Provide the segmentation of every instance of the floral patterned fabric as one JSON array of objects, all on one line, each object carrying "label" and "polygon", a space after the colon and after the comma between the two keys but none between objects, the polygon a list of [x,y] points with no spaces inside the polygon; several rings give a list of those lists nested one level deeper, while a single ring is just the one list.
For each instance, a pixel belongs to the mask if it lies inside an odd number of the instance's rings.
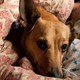
[{"label": "floral patterned fabric", "polygon": [[67,76],[70,76],[74,78],[71,80],[80,80],[80,40],[79,39],[75,39],[71,44],[70,49],[69,47],[69,52],[67,54],[63,63],[63,65],[66,72],[67,69],[67,74],[68,72]]},{"label": "floral patterned fabric", "polygon": [[68,18],[70,15],[74,5],[74,0],[35,0],[33,1],[37,4],[40,4],[48,11],[55,14],[59,19],[61,21],[65,23]]},{"label": "floral patterned fabric", "polygon": [[[19,13],[18,8],[19,4],[19,0],[4,0],[4,3],[2,4],[0,4],[0,80],[78,80],[80,79],[79,75],[80,77],[80,71],[79,66],[80,64],[79,59],[80,53],[79,55],[80,51],[80,45],[79,47],[80,41],[76,39],[72,44],[68,53],[67,57],[66,57],[64,62],[63,64],[66,78],[64,79],[57,78],[51,77],[53,78],[49,77],[45,77],[37,74],[33,71],[33,68],[29,60],[25,57],[24,57],[18,61],[17,61],[19,58],[19,56],[16,50],[16,48],[14,48],[11,42],[4,40],[5,38],[8,34],[10,30],[12,22],[17,20],[18,15]],[[64,14],[66,12],[67,15],[63,16],[58,16],[58,17],[61,21],[65,22],[67,18],[68,18],[72,8],[74,0],[53,0],[54,1],[50,0],[34,0],[34,1],[36,4],[40,4],[49,11],[53,13],[54,13],[56,9],[56,13],[58,10],[58,15]],[[66,3],[68,3],[69,2],[70,8]],[[64,3],[65,6],[63,8],[63,4],[60,3]],[[68,2],[67,2],[65,1],[69,1]],[[61,6],[61,11],[60,9]],[[17,63],[18,65],[15,64]],[[69,13],[68,11],[69,9]],[[56,6],[58,7],[55,7]],[[62,12],[59,12],[60,11]]]}]

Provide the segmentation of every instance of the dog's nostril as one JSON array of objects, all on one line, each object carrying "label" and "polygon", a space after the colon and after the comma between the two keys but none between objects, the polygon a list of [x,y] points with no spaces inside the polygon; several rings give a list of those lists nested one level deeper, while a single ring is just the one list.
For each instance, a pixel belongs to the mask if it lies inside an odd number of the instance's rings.
[{"label": "dog's nostril", "polygon": [[51,73],[49,71],[48,76],[53,77],[59,78],[63,78],[63,75],[60,73],[55,73],[57,72]]},{"label": "dog's nostril", "polygon": [[57,73],[56,72],[55,77],[59,78],[63,78],[63,75],[61,73]]},{"label": "dog's nostril", "polygon": [[52,69],[49,73],[48,71],[48,76],[52,77],[63,78],[63,74],[55,69],[55,70]]},{"label": "dog's nostril", "polygon": [[53,73],[49,72],[48,75],[48,76],[53,77],[59,78],[63,78],[63,75],[60,73],[55,72]]}]

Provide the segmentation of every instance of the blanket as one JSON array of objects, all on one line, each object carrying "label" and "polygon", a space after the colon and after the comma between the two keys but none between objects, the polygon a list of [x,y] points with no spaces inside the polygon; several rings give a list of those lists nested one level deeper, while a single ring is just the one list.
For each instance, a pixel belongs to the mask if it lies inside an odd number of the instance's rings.
[{"label": "blanket", "polygon": [[[79,69],[80,61],[79,57],[80,55],[80,40],[76,39],[73,41],[67,54],[63,63],[63,69],[65,73],[66,78],[64,79],[57,78],[51,77],[43,76],[36,74],[33,70],[33,68],[29,60],[25,57],[24,57],[20,59],[19,60],[19,56],[16,49],[12,44],[12,43],[6,40],[5,39],[5,38],[8,34],[9,32],[13,21],[17,21],[17,18],[19,13],[18,8],[19,4],[19,0],[4,0],[4,3],[0,4],[0,80],[79,80],[80,78],[80,67]],[[47,10],[53,13],[58,12],[56,16],[62,21],[65,22],[66,20],[69,16],[71,12],[73,5],[74,0],[68,0],[66,1],[69,1],[67,2],[65,1],[67,0],[65,0],[62,0],[64,1],[60,3],[59,0],[34,0],[34,1],[36,5],[40,4]],[[62,5],[64,2],[65,7],[62,7]],[[67,15],[63,16],[65,13],[66,12]],[[57,7],[56,10],[55,8],[54,10],[55,6],[57,6]],[[68,11],[65,11],[66,9]],[[61,16],[57,16],[59,15],[61,15]],[[56,5],[59,5],[60,6],[58,6]],[[69,5],[68,4],[68,3],[69,2]],[[62,12],[59,12],[60,11]]]}]

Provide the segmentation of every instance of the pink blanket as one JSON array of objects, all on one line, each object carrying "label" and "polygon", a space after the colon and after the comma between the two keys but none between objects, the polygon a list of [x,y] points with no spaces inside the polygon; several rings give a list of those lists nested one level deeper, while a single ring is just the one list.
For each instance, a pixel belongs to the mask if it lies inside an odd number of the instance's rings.
[{"label": "pink blanket", "polygon": [[[71,80],[72,77],[72,80],[77,80],[80,78],[76,79],[76,76],[74,79],[74,75],[70,74],[72,73],[67,72],[67,68],[65,71],[66,71],[66,79],[62,79],[51,77],[53,78],[47,77],[46,77],[39,75],[34,72],[33,73],[33,68],[29,60],[25,57],[18,61],[17,61],[19,57],[18,54],[15,49],[12,45],[12,43],[8,41],[4,40],[7,35],[8,35],[12,22],[17,20],[18,15],[19,13],[18,9],[19,3],[18,5],[19,1],[17,0],[4,0],[4,3],[2,4],[0,4],[0,80]],[[56,15],[61,21],[65,22],[69,16],[71,12],[74,2],[74,0],[35,0],[33,1],[37,4],[40,4],[49,11],[53,13],[57,12],[57,15]],[[16,63],[19,65],[18,67],[16,64]],[[60,2],[61,1],[63,2]]]}]

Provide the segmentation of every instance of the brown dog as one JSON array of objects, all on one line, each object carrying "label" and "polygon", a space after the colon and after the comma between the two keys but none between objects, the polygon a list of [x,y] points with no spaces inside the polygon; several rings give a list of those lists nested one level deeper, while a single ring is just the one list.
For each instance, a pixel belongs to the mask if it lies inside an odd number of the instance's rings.
[{"label": "brown dog", "polygon": [[[68,48],[69,42],[70,32],[69,27],[66,26],[66,25],[59,21],[57,17],[52,14],[48,12],[39,5],[35,6],[33,1],[31,0],[20,0],[20,4],[19,8],[20,12],[20,22],[22,26],[17,29],[15,29],[13,30],[14,27],[12,29],[6,39],[10,40],[13,44],[19,48],[22,52],[22,53],[26,52],[25,53],[27,57],[31,62],[34,67],[35,72],[36,72],[42,75],[49,76],[59,77],[63,77],[62,65],[62,61],[65,54]],[[13,25],[11,26],[15,26],[18,24],[13,23]],[[20,40],[21,38],[21,41]],[[20,44],[21,43],[21,46]]]},{"label": "brown dog", "polygon": [[62,60],[64,55],[67,50],[69,42],[70,31],[68,27],[66,25],[59,21],[57,17],[56,17],[52,14],[48,12],[39,5],[35,6],[32,0],[20,0],[20,9],[19,7],[20,13],[20,20],[21,24],[24,28],[24,30],[21,43],[26,53],[27,58],[32,62],[33,66],[34,66],[37,68],[34,70],[38,71],[39,74],[44,75],[59,77],[63,77],[62,64]]}]

